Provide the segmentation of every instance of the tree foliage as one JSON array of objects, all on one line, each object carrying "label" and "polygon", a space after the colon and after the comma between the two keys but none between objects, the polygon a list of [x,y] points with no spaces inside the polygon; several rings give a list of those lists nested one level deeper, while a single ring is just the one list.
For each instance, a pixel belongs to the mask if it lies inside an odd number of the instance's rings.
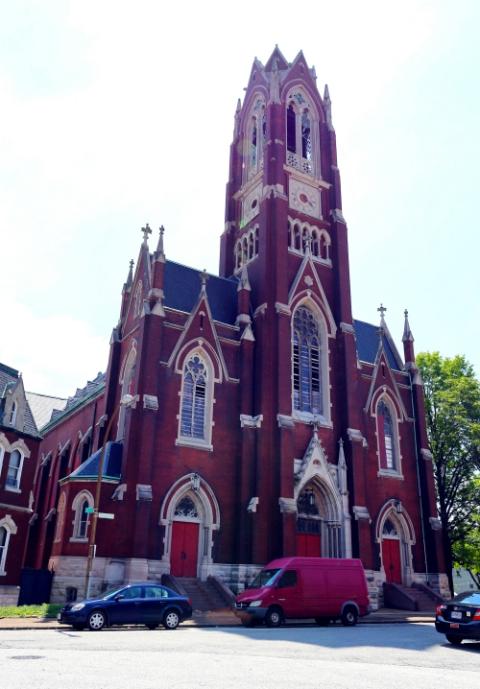
[{"label": "tree foliage", "polygon": [[428,438],[434,462],[434,471],[437,490],[439,514],[442,524],[447,572],[449,576],[453,563],[459,564],[480,574],[480,479],[480,382],[476,379],[472,365],[462,356],[458,355],[452,358],[442,358],[438,352],[418,354],[417,361],[424,383]]}]

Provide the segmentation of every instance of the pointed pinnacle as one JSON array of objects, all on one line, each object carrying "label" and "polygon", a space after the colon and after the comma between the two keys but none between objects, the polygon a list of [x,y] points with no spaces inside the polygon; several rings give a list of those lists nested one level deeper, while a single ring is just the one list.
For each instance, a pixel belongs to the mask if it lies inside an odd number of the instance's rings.
[{"label": "pointed pinnacle", "polygon": [[250,291],[251,291],[251,286],[249,282],[247,266],[244,264],[237,289],[237,291],[239,291],[243,289]]},{"label": "pointed pinnacle", "polygon": [[408,310],[405,309],[404,314],[405,318],[404,329],[402,340],[404,342],[409,341],[413,342],[414,340],[409,323],[408,318]]},{"label": "pointed pinnacle", "polygon": [[126,283],[125,282],[125,286],[128,288],[132,285],[133,281],[133,271],[134,261],[132,258],[129,263],[129,270]]},{"label": "pointed pinnacle", "polygon": [[163,225],[161,225],[159,229],[159,238],[157,248],[155,254],[156,258],[164,261],[165,259],[164,246],[164,238],[163,240],[165,229]]}]

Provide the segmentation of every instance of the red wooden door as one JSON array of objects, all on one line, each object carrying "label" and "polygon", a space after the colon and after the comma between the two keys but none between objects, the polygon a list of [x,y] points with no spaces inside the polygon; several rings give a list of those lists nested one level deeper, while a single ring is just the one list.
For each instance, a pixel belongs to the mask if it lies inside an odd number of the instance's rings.
[{"label": "red wooden door", "polygon": [[300,533],[297,532],[297,543],[296,552],[297,556],[310,557],[317,557],[321,556],[321,541],[320,534]]},{"label": "red wooden door", "polygon": [[199,534],[199,523],[189,522],[173,521],[171,548],[171,572],[174,576],[181,577],[197,577],[198,538]]},{"label": "red wooden door", "polygon": [[402,582],[400,549],[400,541],[396,539],[384,539],[382,542],[382,555],[383,563],[386,575],[386,579],[387,583],[396,583],[401,584]]}]

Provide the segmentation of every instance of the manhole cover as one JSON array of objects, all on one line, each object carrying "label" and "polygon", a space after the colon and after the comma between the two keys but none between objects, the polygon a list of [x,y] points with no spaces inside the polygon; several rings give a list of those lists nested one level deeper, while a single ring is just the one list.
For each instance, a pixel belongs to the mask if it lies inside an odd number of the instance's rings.
[{"label": "manhole cover", "polygon": [[9,658],[13,659],[24,660],[28,660],[39,659],[44,658],[44,656],[36,655],[20,655],[16,656],[12,656]]}]

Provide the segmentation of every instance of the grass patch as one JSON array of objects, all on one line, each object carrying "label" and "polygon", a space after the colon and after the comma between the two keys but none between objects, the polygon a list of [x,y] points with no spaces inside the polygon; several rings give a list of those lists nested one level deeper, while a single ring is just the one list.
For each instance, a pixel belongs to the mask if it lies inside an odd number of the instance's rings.
[{"label": "grass patch", "polygon": [[40,605],[10,606],[0,606],[0,618],[24,618],[28,617],[51,618],[55,618],[58,612],[64,606],[57,604],[52,604],[47,603]]}]

